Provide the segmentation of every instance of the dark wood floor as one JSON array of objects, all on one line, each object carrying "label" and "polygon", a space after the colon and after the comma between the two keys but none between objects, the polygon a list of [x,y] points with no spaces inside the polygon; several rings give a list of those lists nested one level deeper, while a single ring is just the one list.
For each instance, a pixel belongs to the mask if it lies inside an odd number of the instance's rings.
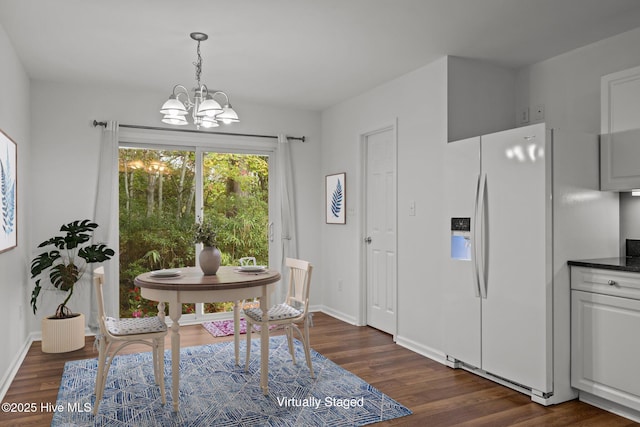
[{"label": "dark wood floor", "polygon": [[[413,415],[385,422],[377,425],[428,426],[550,426],[625,426],[638,425],[631,421],[577,401],[546,407],[534,403],[526,396],[462,370],[454,370],[394,344],[390,336],[372,328],[352,326],[322,313],[316,313],[311,331],[311,342],[314,349],[339,365],[357,375],[413,411]],[[42,403],[55,405],[64,363],[69,360],[97,357],[97,353],[93,348],[93,338],[88,337],[84,348],[74,352],[59,354],[46,354],[41,352],[40,342],[33,343],[3,402],[36,403],[39,408]],[[38,411],[34,413],[0,413],[0,426],[50,426],[52,413]],[[198,325],[181,327],[181,346],[192,346],[229,340],[233,337],[215,338]],[[147,351],[146,347],[136,348],[131,346],[128,352]],[[169,348],[168,338],[165,346]]]}]

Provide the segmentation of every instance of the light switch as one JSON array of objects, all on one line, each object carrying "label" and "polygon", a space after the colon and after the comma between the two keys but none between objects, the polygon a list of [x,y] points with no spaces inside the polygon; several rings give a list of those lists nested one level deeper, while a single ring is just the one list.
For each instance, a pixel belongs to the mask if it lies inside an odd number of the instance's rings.
[{"label": "light switch", "polygon": [[416,207],[414,199],[409,202],[409,216],[415,216],[416,214]]},{"label": "light switch", "polygon": [[518,118],[518,124],[522,125],[524,124],[528,124],[529,122],[529,109],[528,107],[524,107],[519,111]]}]

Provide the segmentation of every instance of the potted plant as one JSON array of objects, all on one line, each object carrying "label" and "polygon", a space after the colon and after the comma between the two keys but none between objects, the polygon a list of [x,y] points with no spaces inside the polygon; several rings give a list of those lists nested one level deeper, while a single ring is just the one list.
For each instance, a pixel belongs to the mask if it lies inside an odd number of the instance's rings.
[{"label": "potted plant", "polygon": [[71,351],[76,350],[84,346],[84,315],[80,313],[74,313],[66,306],[73,293],[74,287],[83,276],[90,264],[103,262],[110,259],[116,253],[105,244],[96,244],[90,243],[94,231],[99,225],[87,219],[82,221],[78,220],[61,226],[60,231],[66,233],[61,236],[55,236],[41,243],[37,248],[48,248],[33,259],[31,265],[31,278],[36,279],[35,284],[31,297],[31,305],[35,316],[37,309],[37,302],[42,289],[42,279],[49,281],[56,289],[67,293],[66,299],[57,307],[55,314],[42,320],[42,351],[52,353]]},{"label": "potted plant", "polygon": [[195,244],[202,243],[203,247],[198,258],[200,267],[205,275],[215,275],[220,265],[221,260],[221,256],[220,252],[216,246],[216,239],[217,233],[212,221],[199,218],[192,228],[193,237],[193,241]]}]

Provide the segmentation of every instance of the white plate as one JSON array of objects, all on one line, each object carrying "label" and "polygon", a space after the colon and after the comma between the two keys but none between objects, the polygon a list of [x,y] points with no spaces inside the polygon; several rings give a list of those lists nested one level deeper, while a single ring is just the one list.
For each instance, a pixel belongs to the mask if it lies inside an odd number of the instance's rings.
[{"label": "white plate", "polygon": [[267,268],[266,266],[248,265],[245,266],[241,266],[240,265],[239,270],[243,272],[261,272],[266,270]]},{"label": "white plate", "polygon": [[180,270],[158,270],[156,271],[152,271],[150,274],[151,277],[162,278],[168,278],[180,276],[181,272]]}]

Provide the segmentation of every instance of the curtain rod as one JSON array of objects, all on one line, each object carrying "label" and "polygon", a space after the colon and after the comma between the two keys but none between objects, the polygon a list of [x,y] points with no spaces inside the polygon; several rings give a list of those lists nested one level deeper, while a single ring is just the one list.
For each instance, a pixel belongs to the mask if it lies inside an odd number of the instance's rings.
[{"label": "curtain rod", "polygon": [[[136,125],[119,124],[120,127],[130,128],[134,129],[157,130],[195,133],[242,137],[247,137],[268,138],[277,139],[279,136],[271,135],[249,134],[221,132],[208,132],[190,129],[179,129],[159,127]],[[98,126],[106,127],[108,122],[104,121],[100,122],[94,119],[93,124],[94,128]],[[306,136],[299,137],[285,136],[289,140],[298,140],[304,143],[306,140]]]}]

